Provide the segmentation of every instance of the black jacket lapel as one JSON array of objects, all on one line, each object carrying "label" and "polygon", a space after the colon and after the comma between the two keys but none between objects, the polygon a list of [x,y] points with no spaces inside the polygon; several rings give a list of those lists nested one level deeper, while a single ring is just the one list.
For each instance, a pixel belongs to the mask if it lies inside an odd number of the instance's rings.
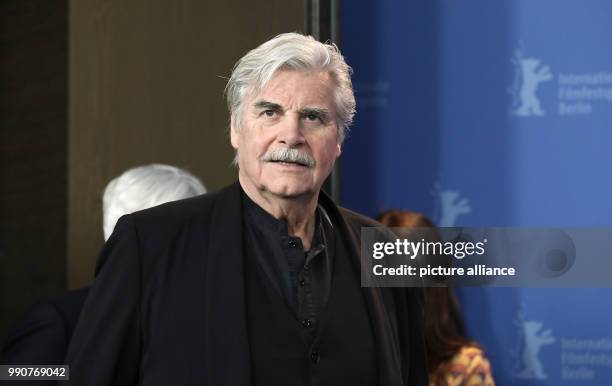
[{"label": "black jacket lapel", "polygon": [[[398,338],[398,330],[395,316],[389,314],[395,312],[393,299],[385,300],[382,288],[372,287],[362,287],[364,297],[374,332],[378,358],[379,384],[386,386],[400,386],[404,384],[400,369],[402,368],[400,350]],[[360,229],[351,229],[335,204],[322,190],[319,200],[331,217],[333,223],[343,235],[347,245],[352,262],[361,274],[360,251]],[[393,296],[389,291],[388,296]]]},{"label": "black jacket lapel", "polygon": [[244,288],[242,229],[240,185],[236,183],[219,192],[213,205],[208,253],[205,276],[205,295],[206,325],[202,327],[207,330],[206,349],[206,368],[209,385],[222,386],[250,385],[251,380],[248,338],[246,323],[246,304]]}]

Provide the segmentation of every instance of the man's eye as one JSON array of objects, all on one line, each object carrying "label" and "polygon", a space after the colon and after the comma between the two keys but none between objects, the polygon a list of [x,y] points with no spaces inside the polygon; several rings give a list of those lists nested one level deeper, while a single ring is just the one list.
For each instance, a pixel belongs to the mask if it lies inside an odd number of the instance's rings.
[{"label": "man's eye", "polygon": [[320,121],[320,117],[316,114],[307,114],[306,117],[307,120],[312,121]]},{"label": "man's eye", "polygon": [[274,117],[276,115],[276,111],[274,110],[267,110],[263,111],[263,114],[267,117]]}]

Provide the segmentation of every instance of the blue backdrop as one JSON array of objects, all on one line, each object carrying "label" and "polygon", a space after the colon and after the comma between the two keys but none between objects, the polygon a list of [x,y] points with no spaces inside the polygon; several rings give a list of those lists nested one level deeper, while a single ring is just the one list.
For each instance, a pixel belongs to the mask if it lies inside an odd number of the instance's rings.
[{"label": "blue backdrop", "polygon": [[[561,1],[557,0],[523,1],[458,0],[434,1],[351,0],[341,2],[342,50],[353,69],[358,108],[355,123],[344,147],[341,168],[343,205],[371,216],[390,207],[422,211],[442,226],[612,226],[612,2],[605,0]],[[612,289],[493,289],[471,288],[459,292],[470,334],[484,345],[494,367],[494,374],[498,385],[612,385]]]}]

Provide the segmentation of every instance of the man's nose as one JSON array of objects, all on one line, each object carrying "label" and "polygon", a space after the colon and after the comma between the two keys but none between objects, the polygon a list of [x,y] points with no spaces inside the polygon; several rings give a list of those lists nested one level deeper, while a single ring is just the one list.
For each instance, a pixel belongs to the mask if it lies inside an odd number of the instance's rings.
[{"label": "man's nose", "polygon": [[289,116],[283,120],[280,126],[278,136],[278,141],[290,147],[295,147],[305,142],[305,140],[302,134],[299,117]]}]

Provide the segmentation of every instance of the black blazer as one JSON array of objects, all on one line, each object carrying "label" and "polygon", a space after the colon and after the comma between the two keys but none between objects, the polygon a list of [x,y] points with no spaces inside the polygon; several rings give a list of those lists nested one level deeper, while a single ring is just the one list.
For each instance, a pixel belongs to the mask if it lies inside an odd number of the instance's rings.
[{"label": "black blazer", "polygon": [[[243,275],[241,193],[240,184],[236,183],[219,192],[170,203],[122,217],[100,256],[96,270],[97,276],[83,310],[65,361],[71,366],[71,384],[82,386],[95,385],[190,385],[238,386],[250,384],[250,363]],[[377,348],[380,385],[427,385],[425,358],[421,322],[422,313],[417,290],[382,288],[362,288],[372,322]],[[338,207],[322,193],[320,199],[336,228],[344,237],[358,265],[360,226],[374,226],[378,224],[362,216]]]},{"label": "black blazer", "polygon": [[7,365],[59,365],[63,364],[69,342],[75,328],[80,312],[89,290],[87,287],[79,290],[70,291],[56,298],[36,304],[28,312],[25,317],[16,324],[6,338],[0,351],[0,364]]},{"label": "black blazer", "polygon": [[[0,351],[0,365],[63,365],[67,349],[81,310],[90,289],[84,288],[78,290],[70,291],[56,298],[36,304],[31,308],[23,319],[18,322],[7,336]],[[51,386],[55,384],[53,381],[22,380],[18,381],[1,381],[0,385],[32,386],[36,385]]]}]

